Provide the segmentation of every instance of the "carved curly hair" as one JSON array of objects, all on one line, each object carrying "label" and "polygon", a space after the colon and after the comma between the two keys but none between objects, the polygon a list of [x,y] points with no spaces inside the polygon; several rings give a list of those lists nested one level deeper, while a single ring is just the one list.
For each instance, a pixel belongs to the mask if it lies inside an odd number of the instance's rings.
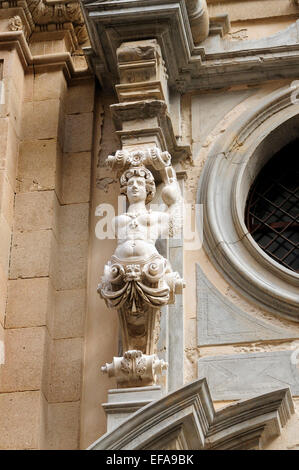
[{"label": "carved curly hair", "polygon": [[145,179],[146,190],[147,196],[145,202],[147,205],[154,197],[156,192],[156,188],[154,178],[151,172],[147,168],[143,167],[138,167],[136,168],[132,167],[127,170],[121,175],[120,180],[120,190],[121,194],[127,194],[127,188],[129,179],[134,176],[141,177]]}]

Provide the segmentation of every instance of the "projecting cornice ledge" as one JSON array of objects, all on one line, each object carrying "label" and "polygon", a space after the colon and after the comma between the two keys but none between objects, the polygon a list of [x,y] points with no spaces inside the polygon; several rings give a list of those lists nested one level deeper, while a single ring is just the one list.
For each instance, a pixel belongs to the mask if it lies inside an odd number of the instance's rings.
[{"label": "projecting cornice ledge", "polygon": [[122,42],[154,38],[158,41],[167,70],[170,87],[180,92],[213,88],[221,88],[233,85],[255,83],[265,80],[298,77],[299,45],[299,25],[298,21],[283,31],[269,37],[253,41],[232,41],[224,37],[229,27],[229,20],[226,14],[210,19],[203,3],[188,0],[167,0],[163,3],[158,0],[99,1],[81,0],[84,14],[91,42],[91,48],[86,48],[85,52],[88,59],[104,88],[119,82],[116,51]]},{"label": "projecting cornice ledge", "polygon": [[282,429],[294,412],[293,402],[289,389],[282,389],[236,403],[216,412],[214,409],[206,379],[201,379],[189,384],[159,400],[153,402],[137,411],[119,426],[102,437],[90,446],[88,450],[195,450],[216,449],[220,450],[253,449],[263,449],[269,440],[280,435]]},{"label": "projecting cornice ledge", "polygon": [[77,0],[70,1],[66,0],[23,0],[19,1],[13,0],[0,0],[0,9],[6,13],[10,18],[9,29],[13,31],[19,30],[23,30],[26,38],[28,38],[34,33],[51,33],[55,32],[68,31],[71,35],[74,50],[88,41],[88,36],[83,17],[79,1]]},{"label": "projecting cornice ledge", "polygon": [[[92,47],[86,50],[86,54],[104,87],[118,83],[119,79],[118,74],[116,51],[123,42],[147,39],[157,39],[161,47],[163,59],[165,60],[171,86],[175,85],[176,81],[180,79],[180,70],[189,63],[194,44],[188,13],[185,0],[168,0],[163,3],[159,0],[129,0],[125,2],[119,1],[99,1],[81,0]],[[190,8],[195,16],[197,11],[193,11],[190,3]]]},{"label": "projecting cornice ledge", "polygon": [[71,55],[69,52],[64,52],[40,55],[32,55],[23,31],[0,32],[0,49],[5,48],[15,49],[25,70],[28,71],[34,67],[35,72],[42,73],[47,72],[52,68],[56,70],[61,68],[68,83],[74,83],[81,80],[88,80],[94,77],[92,75],[87,67],[79,69],[76,69]]}]

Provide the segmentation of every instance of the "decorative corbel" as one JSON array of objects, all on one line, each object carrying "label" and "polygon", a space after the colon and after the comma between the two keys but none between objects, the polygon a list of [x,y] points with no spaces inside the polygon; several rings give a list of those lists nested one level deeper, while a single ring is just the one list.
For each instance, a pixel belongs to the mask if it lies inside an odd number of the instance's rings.
[{"label": "decorative corbel", "polygon": [[[112,363],[103,367],[102,371],[115,378],[120,387],[153,385],[167,364],[157,356],[157,344],[159,335],[161,307],[175,302],[175,294],[181,294],[185,284],[177,272],[173,272],[169,261],[158,252],[155,246],[156,238],[174,236],[181,228],[181,218],[180,214],[181,200],[180,190],[173,167],[171,165],[171,156],[166,152],[162,152],[157,148],[148,148],[143,150],[127,151],[119,151],[113,156],[108,156],[107,163],[112,169],[122,173],[120,177],[121,193],[126,195],[129,203],[127,212],[116,217],[113,222],[118,243],[115,252],[105,267],[104,275],[97,291],[109,307],[118,311],[122,335],[123,357],[114,359]],[[166,211],[152,211],[145,207],[155,196],[155,181],[152,173],[147,167],[155,168],[160,173],[165,185],[161,195],[166,205]]]}]

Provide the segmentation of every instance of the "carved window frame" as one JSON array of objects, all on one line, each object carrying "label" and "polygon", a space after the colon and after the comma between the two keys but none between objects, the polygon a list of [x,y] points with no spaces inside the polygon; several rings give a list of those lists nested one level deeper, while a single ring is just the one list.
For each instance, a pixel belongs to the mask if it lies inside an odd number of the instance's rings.
[{"label": "carved window frame", "polygon": [[274,154],[299,135],[299,104],[294,100],[299,94],[299,85],[296,81],[295,84],[281,89],[264,98],[257,107],[244,113],[239,119],[231,124],[221,138],[217,139],[211,149],[199,182],[198,201],[203,207],[203,219],[204,247],[216,267],[230,283],[240,290],[243,295],[256,302],[267,310],[299,322],[299,274],[288,270],[268,256],[258,245],[248,231],[244,216],[247,197],[251,186],[259,172]]}]

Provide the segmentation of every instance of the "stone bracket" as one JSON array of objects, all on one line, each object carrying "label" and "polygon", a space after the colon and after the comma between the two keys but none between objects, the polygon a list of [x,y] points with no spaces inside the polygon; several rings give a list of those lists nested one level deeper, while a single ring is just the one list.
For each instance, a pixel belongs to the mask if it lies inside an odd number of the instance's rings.
[{"label": "stone bracket", "polygon": [[[182,146],[178,145],[175,137],[171,120],[167,109],[167,105],[164,101],[158,100],[143,100],[143,101],[115,104],[110,107],[114,123],[117,130],[117,134],[120,138],[121,142],[125,144],[131,139],[132,144],[151,142],[155,142],[156,146],[160,147],[162,151],[167,151],[172,154],[174,164],[180,160],[184,160],[191,157],[191,147],[187,145]],[[152,121],[149,127],[141,125],[141,121],[145,122],[145,120]]]}]

